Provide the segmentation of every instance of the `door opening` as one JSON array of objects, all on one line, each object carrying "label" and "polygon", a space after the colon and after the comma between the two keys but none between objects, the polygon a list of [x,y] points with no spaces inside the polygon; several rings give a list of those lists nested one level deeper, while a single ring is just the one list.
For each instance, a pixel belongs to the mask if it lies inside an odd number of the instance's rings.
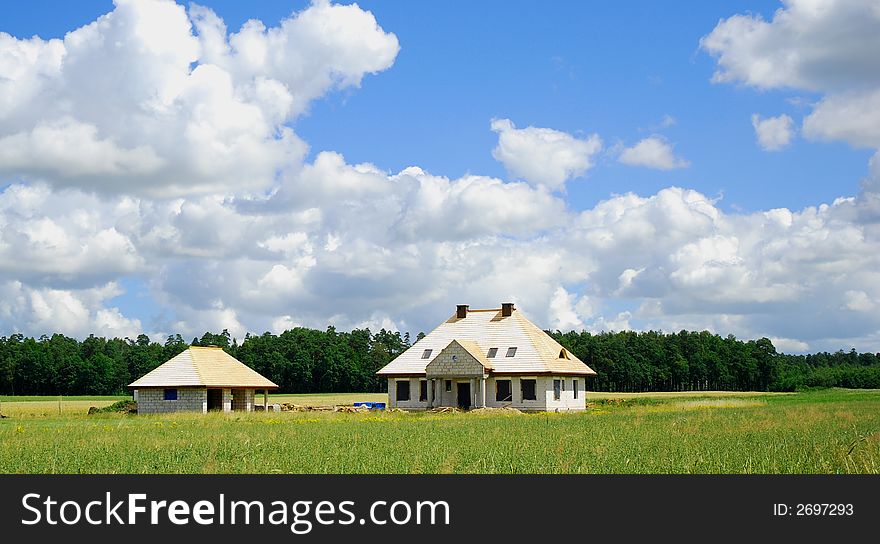
[{"label": "door opening", "polygon": [[222,403],[222,389],[208,389],[207,394],[207,407],[208,411],[222,411],[223,408]]},{"label": "door opening", "polygon": [[471,405],[471,396],[470,383],[464,382],[458,382],[457,385],[457,403],[459,408],[466,409],[470,409]]}]

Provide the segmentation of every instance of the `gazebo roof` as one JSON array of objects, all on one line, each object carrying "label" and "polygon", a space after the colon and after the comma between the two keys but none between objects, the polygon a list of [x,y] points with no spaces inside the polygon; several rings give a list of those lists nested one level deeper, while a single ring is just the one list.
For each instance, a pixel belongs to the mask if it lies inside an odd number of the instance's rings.
[{"label": "gazebo roof", "polygon": [[130,384],[129,388],[168,387],[210,387],[274,389],[278,386],[218,347],[202,347],[192,346]]}]

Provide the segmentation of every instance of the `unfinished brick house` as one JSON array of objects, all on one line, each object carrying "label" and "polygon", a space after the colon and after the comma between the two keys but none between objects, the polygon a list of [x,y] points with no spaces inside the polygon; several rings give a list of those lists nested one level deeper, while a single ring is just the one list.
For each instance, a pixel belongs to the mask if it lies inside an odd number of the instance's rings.
[{"label": "unfinished brick house", "polygon": [[254,410],[255,395],[258,390],[263,393],[263,410],[268,408],[268,391],[278,386],[218,347],[198,347],[192,346],[129,385],[138,404],[138,414],[175,412],[242,411],[249,412]]},{"label": "unfinished brick house", "polygon": [[526,411],[559,411],[584,410],[586,406],[584,391],[586,378],[597,374],[514,308],[514,303],[504,303],[500,309],[472,310],[466,305],[459,305],[455,314],[379,371],[378,375],[387,377],[389,406],[407,409],[426,409],[449,406],[467,409],[474,407],[512,407]]}]

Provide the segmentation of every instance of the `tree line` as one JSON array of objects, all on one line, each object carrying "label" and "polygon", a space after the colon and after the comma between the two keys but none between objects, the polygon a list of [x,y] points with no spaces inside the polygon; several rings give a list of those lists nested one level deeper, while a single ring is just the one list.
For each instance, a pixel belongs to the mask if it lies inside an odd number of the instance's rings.
[{"label": "tree line", "polygon": [[[0,338],[0,395],[104,395],[126,393],[128,384],[192,345],[218,346],[280,386],[280,392],[292,393],[385,391],[385,382],[374,373],[412,345],[410,335],[383,330],[373,334],[368,328],[339,333],[333,326],[324,331],[298,327],[279,334],[246,335],[241,344],[225,330],[220,333],[208,332],[188,343],[178,334],[170,336],[161,344],[142,334],[135,339],[106,338],[91,336],[81,341],[57,333],[37,339],[17,334]],[[598,373],[588,385],[591,390],[636,392],[648,391],[731,390],[789,391],[813,387],[880,388],[880,354],[847,352],[788,355],[778,353],[769,338],[741,341],[732,336],[723,337],[706,331],[673,333],[628,331],[600,333],[554,331],[549,334]]]},{"label": "tree line", "polygon": [[340,333],[330,326],[326,331],[295,327],[280,334],[247,335],[241,344],[225,330],[220,333],[208,332],[188,343],[178,334],[169,336],[164,343],[159,343],[142,334],[135,339],[109,339],[91,336],[82,341],[59,334],[34,339],[18,334],[0,338],[0,395],[106,395],[128,393],[127,385],[184,350],[189,346],[218,346],[280,386],[279,391],[291,393],[383,391],[386,383],[374,374],[411,345],[409,335],[381,330],[373,335],[367,328]]},{"label": "tree line", "polygon": [[725,337],[705,331],[699,332],[683,331],[676,333],[621,331],[596,334],[558,331],[549,334],[598,373],[590,384],[592,390],[631,392],[721,390],[746,391],[793,391],[806,388],[823,387],[880,388],[880,354],[837,351],[803,355],[779,354],[769,338],[741,342],[732,335]]}]

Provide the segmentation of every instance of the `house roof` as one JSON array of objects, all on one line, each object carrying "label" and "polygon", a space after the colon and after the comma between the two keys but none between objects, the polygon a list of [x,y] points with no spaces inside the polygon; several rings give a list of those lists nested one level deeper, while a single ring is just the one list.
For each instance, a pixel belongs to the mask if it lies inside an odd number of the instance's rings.
[{"label": "house roof", "polygon": [[165,387],[222,387],[272,389],[278,386],[218,347],[202,347],[192,346],[130,384],[130,388]]},{"label": "house roof", "polygon": [[491,361],[487,358],[486,354],[476,341],[463,339],[459,340],[452,340],[459,344],[485,368],[490,371],[493,367]]},{"label": "house roof", "polygon": [[[434,358],[422,359],[423,350],[430,349],[435,357],[454,340],[464,347],[496,374],[560,374],[595,375],[594,371],[529,320],[520,311],[514,310],[510,316],[504,317],[500,309],[469,310],[464,318],[458,318],[455,314],[379,371],[378,375],[417,375],[425,373],[425,368]],[[487,358],[490,348],[498,348],[495,357]],[[516,347],[515,355],[507,357],[508,348]]]}]

